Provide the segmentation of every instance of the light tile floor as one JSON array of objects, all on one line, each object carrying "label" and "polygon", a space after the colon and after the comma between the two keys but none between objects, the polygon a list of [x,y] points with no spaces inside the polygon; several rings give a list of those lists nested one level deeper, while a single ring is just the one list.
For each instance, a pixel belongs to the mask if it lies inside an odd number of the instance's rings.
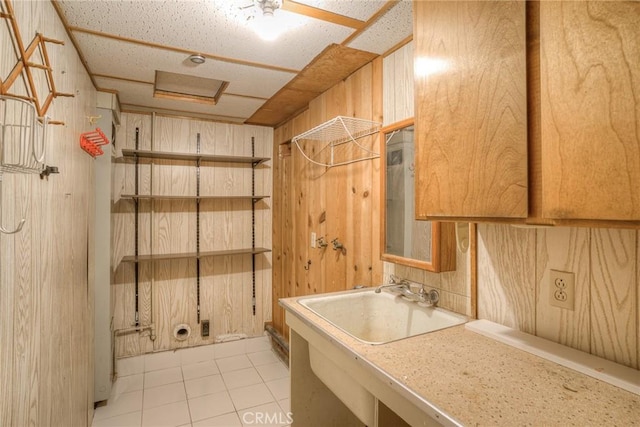
[{"label": "light tile floor", "polygon": [[117,360],[118,378],[113,386],[111,396],[106,405],[95,409],[92,427],[104,427],[191,426],[195,427],[270,426],[287,426],[291,421],[288,415],[290,404],[289,372],[287,367],[272,351],[268,336],[231,342],[150,354]]}]

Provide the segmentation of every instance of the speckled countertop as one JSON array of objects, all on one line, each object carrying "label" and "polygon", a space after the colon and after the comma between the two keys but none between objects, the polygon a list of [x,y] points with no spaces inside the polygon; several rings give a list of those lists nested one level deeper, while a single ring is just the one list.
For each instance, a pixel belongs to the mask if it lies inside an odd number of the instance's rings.
[{"label": "speckled countertop", "polygon": [[522,425],[587,426],[623,426],[640,425],[640,396],[515,348],[467,330],[462,325],[381,345],[365,344],[355,339],[298,303],[298,298],[289,298],[280,301],[290,315],[294,315],[349,355],[356,358],[375,375],[394,382],[398,389],[419,407],[427,401],[462,425],[510,426]]}]

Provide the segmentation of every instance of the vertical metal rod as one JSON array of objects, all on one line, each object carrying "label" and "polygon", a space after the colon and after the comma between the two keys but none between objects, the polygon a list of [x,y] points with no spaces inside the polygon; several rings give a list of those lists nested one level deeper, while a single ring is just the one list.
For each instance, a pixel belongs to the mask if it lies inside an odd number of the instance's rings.
[{"label": "vertical metal rod", "polygon": [[[196,259],[197,279],[197,323],[200,324],[200,253],[200,184],[200,159],[198,157],[196,167],[196,215],[196,251],[197,255]],[[200,137],[200,132],[197,135],[197,154],[200,154],[200,146],[201,142]]]},{"label": "vertical metal rod", "polygon": [[[137,258],[139,254],[139,202],[137,198],[134,199],[135,213],[135,241],[134,246],[135,244],[134,254],[136,258],[135,267],[135,326],[139,326],[139,263]],[[139,195],[139,158],[136,154],[135,161],[135,195]],[[135,132],[135,149],[139,150],[139,128],[136,127]]]},{"label": "vertical metal rod", "polygon": [[[255,251],[252,255],[252,303],[253,315],[256,316],[256,276],[255,272],[256,260],[256,256]],[[255,206],[256,200],[252,198],[252,204],[251,202],[252,210],[252,249],[255,249]],[[255,167],[257,166],[256,162],[252,162],[252,178],[251,195],[255,197]],[[255,137],[251,137],[251,153],[252,157],[255,157]]]},{"label": "vertical metal rod", "polygon": [[[155,200],[150,198],[149,203],[149,253],[153,255],[154,241],[154,222]],[[153,290],[155,281],[155,274],[152,273],[155,268],[153,260],[149,267],[153,269],[149,278],[149,313],[148,322],[153,323],[154,315],[154,300],[153,298],[154,294]],[[151,120],[150,150],[153,151],[155,147],[156,125],[156,113],[152,111]],[[149,184],[150,194],[153,194],[154,184],[154,168],[155,164],[152,158],[149,168]]]}]

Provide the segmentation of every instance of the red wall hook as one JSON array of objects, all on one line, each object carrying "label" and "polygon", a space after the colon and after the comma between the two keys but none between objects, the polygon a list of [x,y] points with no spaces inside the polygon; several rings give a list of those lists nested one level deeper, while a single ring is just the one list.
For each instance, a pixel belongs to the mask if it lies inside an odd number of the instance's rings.
[{"label": "red wall hook", "polygon": [[97,156],[105,154],[100,147],[109,143],[108,139],[101,130],[100,128],[96,128],[96,130],[94,131],[82,133],[80,137],[80,144],[81,148],[94,158]]}]

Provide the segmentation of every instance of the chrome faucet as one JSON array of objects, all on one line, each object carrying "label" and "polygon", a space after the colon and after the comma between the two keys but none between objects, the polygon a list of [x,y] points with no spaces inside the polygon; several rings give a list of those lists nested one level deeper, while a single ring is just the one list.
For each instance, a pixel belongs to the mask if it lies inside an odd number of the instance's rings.
[{"label": "chrome faucet", "polygon": [[401,293],[405,290],[409,290],[409,288],[408,283],[389,283],[391,284],[386,284],[378,286],[375,290],[374,293],[379,293],[384,289],[388,288],[393,291],[397,291]]},{"label": "chrome faucet", "polygon": [[389,289],[390,292],[398,294],[408,299],[425,304],[429,306],[435,306],[439,300],[439,291],[433,290],[426,292],[422,286],[417,293],[412,291],[410,288],[410,282],[405,279],[398,278],[397,276],[391,275],[389,284],[380,285],[375,289],[375,293],[380,293],[384,289]]},{"label": "chrome faucet", "polygon": [[375,293],[380,293],[383,289],[387,288],[394,292],[400,293],[404,295],[407,291],[408,292],[414,293],[410,291],[409,282],[405,279],[400,278],[392,274],[390,278],[389,284],[384,284],[379,286],[375,289]]}]

